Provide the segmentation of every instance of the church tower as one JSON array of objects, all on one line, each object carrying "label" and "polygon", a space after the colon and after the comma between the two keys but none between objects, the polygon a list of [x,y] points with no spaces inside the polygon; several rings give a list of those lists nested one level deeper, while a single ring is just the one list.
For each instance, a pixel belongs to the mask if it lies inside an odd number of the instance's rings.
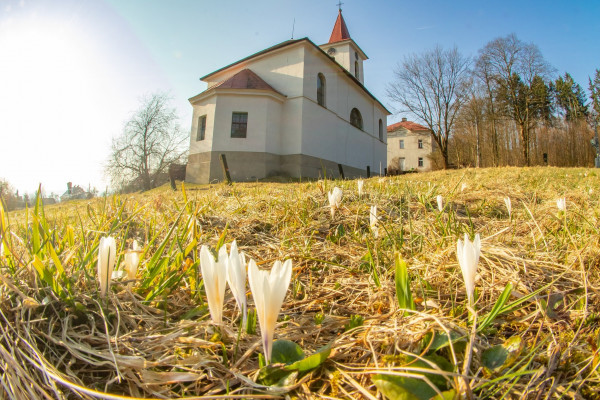
[{"label": "church tower", "polygon": [[341,8],[340,6],[338,15],[328,43],[318,46],[355,77],[364,85],[364,77],[363,62],[369,58],[359,47],[350,36],[347,26],[343,17]]}]

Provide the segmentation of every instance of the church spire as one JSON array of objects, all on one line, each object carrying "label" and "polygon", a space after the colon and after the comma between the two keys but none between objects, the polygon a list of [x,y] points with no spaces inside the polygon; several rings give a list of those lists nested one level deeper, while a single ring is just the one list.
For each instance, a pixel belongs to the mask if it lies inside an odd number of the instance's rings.
[{"label": "church spire", "polygon": [[338,2],[339,11],[338,16],[336,21],[328,43],[334,43],[345,40],[351,39],[350,35],[342,14],[341,5],[344,3]]}]

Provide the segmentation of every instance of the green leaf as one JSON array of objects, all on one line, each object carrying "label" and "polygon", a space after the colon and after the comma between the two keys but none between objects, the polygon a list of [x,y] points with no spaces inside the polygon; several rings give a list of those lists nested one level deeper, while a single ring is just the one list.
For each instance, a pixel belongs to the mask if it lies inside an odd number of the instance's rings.
[{"label": "green leaf", "polygon": [[376,374],[371,377],[372,381],[385,397],[391,400],[428,400],[437,395],[435,390],[427,383],[423,380],[415,378],[404,377],[395,375]]},{"label": "green leaf", "polygon": [[282,369],[278,367],[269,365],[264,367],[260,369],[257,378],[257,382],[263,385],[268,386],[287,386],[292,385],[295,381],[298,375],[298,371],[287,371]]},{"label": "green leaf", "polygon": [[422,350],[429,348],[429,353],[434,352],[449,346],[451,340],[453,345],[455,345],[455,352],[457,347],[455,344],[459,343],[462,347],[466,344],[465,337],[461,335],[455,331],[450,331],[450,341],[447,332],[431,331],[426,334],[421,343]]},{"label": "green leaf", "polygon": [[331,352],[331,343],[320,349],[315,353],[301,360],[295,362],[291,364],[284,367],[285,370],[298,370],[299,372],[303,372],[311,370],[318,367],[320,365],[328,358]]},{"label": "green leaf", "polygon": [[518,357],[521,351],[521,347],[522,341],[520,336],[514,336],[502,344],[494,346],[484,351],[481,358],[482,364],[489,373],[498,372],[511,365]]},{"label": "green leaf", "polygon": [[508,282],[506,286],[502,293],[494,305],[492,309],[484,318],[480,323],[478,327],[478,331],[482,330],[492,323],[499,314],[502,313],[504,306],[508,300],[512,291],[513,287],[512,283]]},{"label": "green leaf", "polygon": [[301,360],[305,358],[304,352],[300,346],[295,343],[291,341],[285,340],[278,340],[273,343],[271,358],[271,363],[276,363],[291,364]]},{"label": "green leaf", "polygon": [[[407,265],[405,261],[401,259],[400,254],[396,252],[395,267],[395,277],[396,293],[399,306],[402,309],[410,310],[414,310],[415,306],[410,289],[410,281],[408,275]],[[409,314],[406,311],[404,314],[405,315]]]}]

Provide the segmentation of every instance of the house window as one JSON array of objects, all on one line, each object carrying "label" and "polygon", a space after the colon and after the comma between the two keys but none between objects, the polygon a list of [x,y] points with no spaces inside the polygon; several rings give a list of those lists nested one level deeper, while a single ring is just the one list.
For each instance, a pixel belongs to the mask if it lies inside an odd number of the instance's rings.
[{"label": "house window", "polygon": [[200,141],[205,139],[206,124],[206,120],[207,116],[203,115],[198,118],[197,139],[195,140]]},{"label": "house window", "polygon": [[418,147],[419,149],[423,149],[423,141],[424,140],[420,139],[418,141]]},{"label": "house window", "polygon": [[404,149],[404,140],[399,140],[399,145],[400,149]]},{"label": "house window", "polygon": [[383,141],[383,124],[381,119],[379,119],[379,140],[382,141]]},{"label": "house window", "polygon": [[423,157],[419,157],[418,160],[418,167],[423,167],[424,165],[424,161]]},{"label": "house window", "polygon": [[232,116],[231,135],[232,138],[246,138],[248,113],[246,112],[233,112]]},{"label": "house window", "polygon": [[363,124],[362,117],[360,111],[356,108],[352,108],[350,116],[350,120],[351,124],[357,128],[362,130],[363,128]]},{"label": "house window", "polygon": [[324,107],[326,106],[325,103],[325,88],[326,90],[325,78],[323,74],[319,72],[317,79],[317,98],[318,104]]},{"label": "house window", "polygon": [[358,77],[360,76],[359,73],[359,65],[358,61],[355,61],[355,76],[357,79],[361,79]]}]

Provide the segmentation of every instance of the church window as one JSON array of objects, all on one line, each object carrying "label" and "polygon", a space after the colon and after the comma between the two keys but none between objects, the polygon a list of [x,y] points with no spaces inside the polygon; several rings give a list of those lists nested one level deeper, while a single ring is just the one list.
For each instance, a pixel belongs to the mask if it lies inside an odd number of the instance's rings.
[{"label": "church window", "polygon": [[358,79],[360,79],[359,69],[359,65],[358,61],[355,61],[355,77]]},{"label": "church window", "polygon": [[382,141],[383,141],[383,123],[381,119],[379,119],[379,140]]},{"label": "church window", "polygon": [[352,125],[362,130],[363,128],[363,122],[362,117],[360,112],[357,108],[353,108],[351,111],[350,117],[350,121]]},{"label": "church window", "polygon": [[197,142],[205,139],[206,125],[206,120],[207,116],[203,115],[198,118],[197,138],[196,137]]},{"label": "church window", "polygon": [[400,149],[404,149],[404,140],[400,139],[402,140],[399,140],[399,145]]},{"label": "church window", "polygon": [[418,141],[418,147],[419,149],[423,149],[423,141],[424,140],[420,139]]},{"label": "church window", "polygon": [[318,104],[324,107],[326,106],[325,103],[325,96],[326,84],[324,75],[321,73],[319,73],[317,79],[317,98]]},{"label": "church window", "polygon": [[418,167],[423,167],[424,165],[424,161],[423,157],[419,157],[418,160]]},{"label": "church window", "polygon": [[248,112],[233,112],[232,116],[231,137],[234,138],[246,138],[247,130],[247,126]]}]

